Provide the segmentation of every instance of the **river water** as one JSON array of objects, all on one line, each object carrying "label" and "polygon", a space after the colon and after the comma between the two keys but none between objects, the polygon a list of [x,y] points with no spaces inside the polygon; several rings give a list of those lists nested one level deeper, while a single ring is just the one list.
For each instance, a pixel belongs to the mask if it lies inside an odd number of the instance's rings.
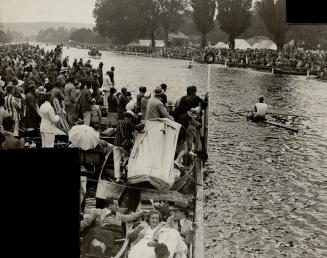
[{"label": "river water", "polygon": [[[209,136],[209,159],[205,173],[205,243],[206,257],[327,257],[327,101],[327,83],[307,79],[303,77],[274,75],[250,70],[231,69],[218,65],[212,65],[211,70]],[[195,63],[192,69],[187,68],[189,62],[181,60],[117,55],[111,52],[102,52],[101,60],[91,59],[94,67],[102,60],[105,72],[112,66],[116,67],[115,78],[118,88],[126,86],[134,94],[138,91],[138,87],[143,85],[151,89],[164,82],[168,85],[168,98],[176,98],[185,94],[187,86],[194,85],[198,87],[198,95],[203,96],[207,87],[207,65]],[[291,126],[301,129],[298,134],[278,127],[250,122],[238,115],[219,115],[234,110],[250,110],[259,96],[264,96],[271,112],[302,115],[304,117],[285,116]],[[69,56],[71,65],[74,58],[88,59],[87,50],[64,47],[63,56]],[[87,210],[94,206],[94,198],[87,198]],[[88,191],[87,197],[94,197],[94,190]]]}]

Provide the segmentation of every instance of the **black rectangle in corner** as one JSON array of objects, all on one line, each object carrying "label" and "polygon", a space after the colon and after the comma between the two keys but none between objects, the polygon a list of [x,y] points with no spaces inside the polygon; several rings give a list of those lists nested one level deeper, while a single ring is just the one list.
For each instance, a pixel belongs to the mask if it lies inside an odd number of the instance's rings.
[{"label": "black rectangle in corner", "polygon": [[326,0],[314,0],[308,1],[290,0],[286,0],[287,23],[292,24],[327,24],[327,14],[326,10],[327,10],[326,6],[327,2]]},{"label": "black rectangle in corner", "polygon": [[79,258],[79,210],[80,206],[79,201],[80,176],[79,153],[78,149],[24,149],[16,150],[0,151],[1,184],[2,208],[1,216],[2,224],[1,230],[4,237],[2,242],[4,251],[11,253],[15,257],[30,256],[35,258],[42,257],[55,258],[64,257]]}]

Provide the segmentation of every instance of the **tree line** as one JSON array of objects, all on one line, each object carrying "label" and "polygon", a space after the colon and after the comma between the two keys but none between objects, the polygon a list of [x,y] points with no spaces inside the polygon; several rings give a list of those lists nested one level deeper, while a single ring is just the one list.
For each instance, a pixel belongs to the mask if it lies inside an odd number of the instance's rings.
[{"label": "tree line", "polygon": [[163,38],[168,45],[168,33],[179,30],[188,19],[186,18],[191,18],[195,28],[201,36],[201,47],[207,46],[207,38],[215,29],[224,34],[229,43],[230,48],[234,49],[235,45],[235,39],[241,35],[248,34],[252,30],[253,36],[263,32],[276,43],[278,49],[282,49],[286,41],[290,36],[300,42],[304,41],[309,43],[313,47],[317,47],[318,42],[323,47],[327,48],[327,26],[290,26],[286,24],[286,5],[285,0],[265,0],[257,1],[252,7],[252,0],[136,0],[97,0],[93,12],[96,23],[95,30],[99,32],[103,37],[111,38],[116,44],[127,44],[141,37],[146,37],[150,38],[153,46],[155,46],[155,40],[159,34],[163,31]]}]

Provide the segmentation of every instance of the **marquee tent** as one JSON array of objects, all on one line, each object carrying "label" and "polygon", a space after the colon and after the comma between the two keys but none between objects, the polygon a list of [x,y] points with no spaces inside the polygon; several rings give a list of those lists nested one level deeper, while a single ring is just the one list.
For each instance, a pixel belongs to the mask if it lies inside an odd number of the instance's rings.
[{"label": "marquee tent", "polygon": [[219,42],[211,47],[216,48],[228,48],[228,44],[226,44],[223,42]]},{"label": "marquee tent", "polygon": [[258,43],[256,43],[251,47],[254,49],[272,49],[277,50],[277,45],[271,40],[264,40]]},{"label": "marquee tent", "polygon": [[245,49],[252,48],[252,47],[246,40],[242,39],[235,39],[235,49]]}]

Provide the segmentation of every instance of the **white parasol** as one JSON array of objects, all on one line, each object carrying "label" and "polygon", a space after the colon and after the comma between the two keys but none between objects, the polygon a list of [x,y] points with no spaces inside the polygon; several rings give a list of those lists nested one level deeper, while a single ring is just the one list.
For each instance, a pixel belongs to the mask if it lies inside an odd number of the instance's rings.
[{"label": "white parasol", "polygon": [[77,147],[82,149],[85,150],[93,149],[98,145],[99,141],[100,134],[91,127],[86,125],[77,125],[73,127],[72,127],[70,131],[68,132],[69,136],[69,140],[72,144],[71,143],[70,147]]}]

